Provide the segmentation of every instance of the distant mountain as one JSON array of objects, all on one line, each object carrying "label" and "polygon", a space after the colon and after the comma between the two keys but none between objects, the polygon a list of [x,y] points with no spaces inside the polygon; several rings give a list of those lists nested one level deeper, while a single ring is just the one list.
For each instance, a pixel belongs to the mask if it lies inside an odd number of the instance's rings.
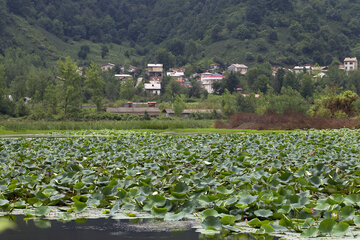
[{"label": "distant mountain", "polygon": [[103,61],[100,57],[100,46],[107,45],[115,46],[114,50],[110,50],[111,59],[115,59],[115,54],[129,61],[135,61],[158,59],[167,54],[166,59],[176,59],[170,65],[182,65],[199,61],[205,58],[227,63],[240,62],[250,64],[267,61],[275,65],[292,65],[309,63],[328,64],[335,58],[340,60],[346,56],[360,56],[359,48],[360,38],[360,2],[347,0],[146,0],[0,0],[0,50],[10,47],[16,46],[38,52],[54,60],[65,53],[76,57],[81,44],[89,44],[96,54],[96,61]]}]

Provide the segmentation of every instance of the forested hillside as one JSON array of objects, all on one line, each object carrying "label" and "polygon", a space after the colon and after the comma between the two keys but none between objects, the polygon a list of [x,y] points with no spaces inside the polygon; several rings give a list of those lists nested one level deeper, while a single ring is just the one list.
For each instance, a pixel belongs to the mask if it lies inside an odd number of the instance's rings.
[{"label": "forested hillside", "polygon": [[[118,51],[124,61],[144,61],[152,58],[157,54],[168,54],[167,58],[174,59],[170,64],[180,66],[199,61],[204,58],[221,60],[227,63],[234,62],[244,62],[250,65],[259,62],[269,61],[274,65],[291,65],[308,63],[329,64],[333,58],[341,59],[346,56],[360,56],[358,50],[360,39],[360,2],[348,0],[208,0],[111,0],[104,1],[95,0],[61,0],[0,0],[1,53],[5,48],[25,45],[26,39],[14,41],[13,37],[21,18],[32,28],[42,29],[57,36],[60,40],[71,45],[72,41],[88,40],[103,45],[112,43],[123,48]],[[55,59],[61,51],[51,53]],[[72,47],[76,54],[81,49]],[[38,49],[45,46],[34,46]]]}]

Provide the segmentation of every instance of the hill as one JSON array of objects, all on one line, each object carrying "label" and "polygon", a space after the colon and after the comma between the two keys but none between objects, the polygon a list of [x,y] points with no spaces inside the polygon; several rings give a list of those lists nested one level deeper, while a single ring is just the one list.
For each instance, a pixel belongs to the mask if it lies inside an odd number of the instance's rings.
[{"label": "hill", "polygon": [[[8,47],[20,47],[29,51],[37,52],[48,59],[56,59],[60,56],[67,55],[77,58],[82,45],[89,45],[90,52],[86,59],[97,62],[116,61],[122,63],[135,62],[139,63],[157,59],[166,51],[168,59],[175,59],[169,64],[179,66],[205,59],[215,59],[219,62],[229,63],[234,62],[244,62],[250,65],[267,61],[275,65],[291,65],[309,63],[329,64],[334,58],[341,59],[347,56],[360,56],[358,49],[360,40],[360,2],[345,0],[261,0],[257,1],[243,0],[113,0],[106,1],[94,0],[61,1],[49,0],[0,0],[1,17],[0,28],[2,32],[0,41],[1,51]],[[109,50],[109,55],[102,59],[101,54],[104,44]]]}]

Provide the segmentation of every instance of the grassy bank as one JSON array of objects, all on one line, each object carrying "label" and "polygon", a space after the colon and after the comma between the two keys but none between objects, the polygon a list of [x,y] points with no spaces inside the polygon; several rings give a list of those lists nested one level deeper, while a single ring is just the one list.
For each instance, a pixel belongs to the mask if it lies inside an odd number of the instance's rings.
[{"label": "grassy bank", "polygon": [[0,134],[23,133],[42,133],[50,131],[73,130],[92,130],[111,129],[120,130],[143,129],[154,129],[158,130],[175,129],[185,129],[193,128],[198,129],[205,128],[209,128],[213,127],[213,121],[209,120],[200,120],[183,119],[179,120],[162,120],[140,121],[88,121],[84,122],[78,121],[16,121],[12,120],[8,121],[0,121]]}]

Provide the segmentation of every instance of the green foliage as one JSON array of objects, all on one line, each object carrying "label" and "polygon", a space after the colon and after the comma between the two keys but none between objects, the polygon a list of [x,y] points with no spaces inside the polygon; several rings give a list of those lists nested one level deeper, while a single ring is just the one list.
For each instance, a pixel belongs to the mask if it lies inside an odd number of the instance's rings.
[{"label": "green foliage", "polygon": [[182,98],[180,97],[182,96],[176,95],[175,97],[175,101],[173,103],[173,109],[176,116],[180,116],[184,110],[186,106],[186,105]]},{"label": "green foliage", "polygon": [[289,87],[283,87],[279,95],[274,94],[274,92],[270,92],[260,98],[257,104],[256,108],[256,112],[262,114],[269,110],[272,110],[279,114],[283,114],[287,110],[296,112],[305,113],[309,110],[309,105],[305,99],[301,96],[299,92]]},{"label": "green foliage", "polygon": [[177,96],[185,93],[186,89],[182,86],[181,85],[179,82],[174,79],[170,79],[168,83],[165,86],[165,94],[164,94],[167,99],[171,101],[175,101],[176,97]]},{"label": "green foliage", "polygon": [[101,76],[100,76],[98,68],[95,64],[91,64],[89,68],[87,70],[87,78],[85,82],[86,87],[87,87],[90,92],[91,96],[91,101],[96,105],[97,111],[102,111],[103,109],[104,88],[105,83]]},{"label": "green foliage", "polygon": [[[297,58],[301,62],[317,62],[321,65],[329,64],[333,57],[342,58],[350,54],[359,39],[359,21],[356,17],[350,18],[343,16],[356,16],[359,3],[355,1],[344,4],[344,2],[304,1],[290,1],[280,0],[251,2],[247,1],[224,1],[212,2],[204,8],[203,3],[193,0],[183,3],[179,3],[172,0],[167,2],[160,0],[149,2],[144,0],[136,1],[125,0],[120,3],[115,1],[110,1],[105,4],[98,0],[89,4],[86,0],[56,2],[55,0],[41,1],[36,4],[29,0],[19,0],[9,1],[1,0],[0,6],[3,25],[8,34],[3,35],[1,42],[22,45],[26,40],[10,41],[11,32],[16,30],[6,26],[5,22],[11,22],[20,17],[35,26],[29,26],[33,29],[41,27],[65,41],[76,41],[85,40],[97,43],[99,61],[107,55],[100,49],[104,43],[118,44],[125,48],[123,52],[130,58],[141,56],[154,59],[153,52],[165,48],[174,58],[176,63],[194,62],[205,57],[209,58],[220,56],[219,52],[225,53],[221,57],[228,61],[249,59],[246,53],[251,52],[253,56],[261,56],[265,62],[292,64],[292,59]],[[80,51],[78,47],[74,51],[73,58],[78,52],[80,58],[86,59],[86,51]],[[34,48],[41,50],[44,44],[35,44]],[[12,13],[8,15],[7,8]],[[276,54],[269,50],[276,50]],[[85,12],[83,6],[87,6]]]},{"label": "green foliage", "polygon": [[311,97],[313,95],[314,89],[314,83],[312,77],[308,74],[304,74],[302,78],[301,83],[300,91],[301,95],[305,98],[307,97]]},{"label": "green foliage", "polygon": [[170,52],[169,52],[165,49],[160,49],[155,52],[155,61],[164,65],[164,69],[167,70],[175,65],[176,61],[176,59],[174,55]]},{"label": "green foliage", "polygon": [[235,106],[236,102],[236,97],[229,92],[229,90],[225,89],[225,92],[223,96],[223,100],[222,112],[227,116],[229,116],[236,112],[236,108]]},{"label": "green foliage", "polygon": [[104,44],[101,48],[101,56],[103,60],[107,55],[108,55],[109,51],[108,47],[105,45]]},{"label": "green foliage", "polygon": [[352,116],[355,111],[355,103],[358,98],[357,94],[353,92],[348,90],[338,95],[330,94],[321,97],[315,100],[315,104],[311,107],[311,114],[318,116],[324,116],[331,117],[329,116],[339,117]]},{"label": "green foliage", "polygon": [[[359,143],[360,130],[344,130],[306,131],[297,131],[277,134],[272,133],[171,135],[143,132],[109,130],[66,132],[64,137],[0,139],[0,154],[7,156],[6,163],[1,165],[1,190],[0,207],[5,213],[15,210],[22,211],[29,216],[45,217],[54,210],[48,206],[63,206],[65,202],[70,206],[74,218],[86,215],[89,206],[107,210],[101,215],[117,219],[140,216],[164,219],[168,221],[180,220],[195,213],[201,222],[200,232],[204,234],[214,234],[224,230],[236,233],[243,231],[237,226],[245,220],[250,227],[255,228],[257,234],[267,234],[280,235],[290,229],[292,234],[301,233],[301,237],[338,237],[345,236],[359,224],[359,203],[360,196],[357,192],[358,170],[354,167],[354,160],[360,156],[355,146]],[[337,147],[342,156],[343,161],[334,161],[334,150],[330,145]],[[15,179],[10,176],[23,171],[24,179]],[[146,151],[150,146],[162,146],[156,151]],[[121,155],[114,154],[121,149],[127,154]],[[157,164],[151,164],[151,160],[156,158]],[[104,169],[100,166],[115,166]],[[99,167],[105,174],[99,174]],[[74,160],[74,156],[81,160]]]},{"label": "green foliage", "polygon": [[271,66],[270,64],[262,64],[250,69],[249,70],[246,74],[247,85],[248,85],[251,90],[256,92],[259,90],[264,93],[266,92],[268,88],[268,84],[270,83],[270,79],[272,75]]},{"label": "green foliage", "polygon": [[66,57],[64,61],[60,60],[59,59],[57,69],[59,74],[59,78],[62,84],[62,95],[61,93],[62,106],[65,115],[74,114],[78,113],[81,106],[82,98],[81,83],[81,78],[78,72],[77,65],[72,61],[70,57]]},{"label": "green foliage", "polygon": [[86,59],[87,57],[87,55],[90,51],[90,47],[87,45],[82,45],[78,53],[78,56],[82,59]]},{"label": "green foliage", "polygon": [[59,92],[56,86],[52,84],[49,84],[45,90],[43,104],[46,111],[52,114],[57,114],[59,104],[58,102],[61,97],[60,98]]},{"label": "green foliage", "polygon": [[120,90],[120,98],[123,99],[128,100],[132,100],[134,96],[136,89],[134,86],[134,82],[132,78],[127,78],[126,80],[121,83]]}]

